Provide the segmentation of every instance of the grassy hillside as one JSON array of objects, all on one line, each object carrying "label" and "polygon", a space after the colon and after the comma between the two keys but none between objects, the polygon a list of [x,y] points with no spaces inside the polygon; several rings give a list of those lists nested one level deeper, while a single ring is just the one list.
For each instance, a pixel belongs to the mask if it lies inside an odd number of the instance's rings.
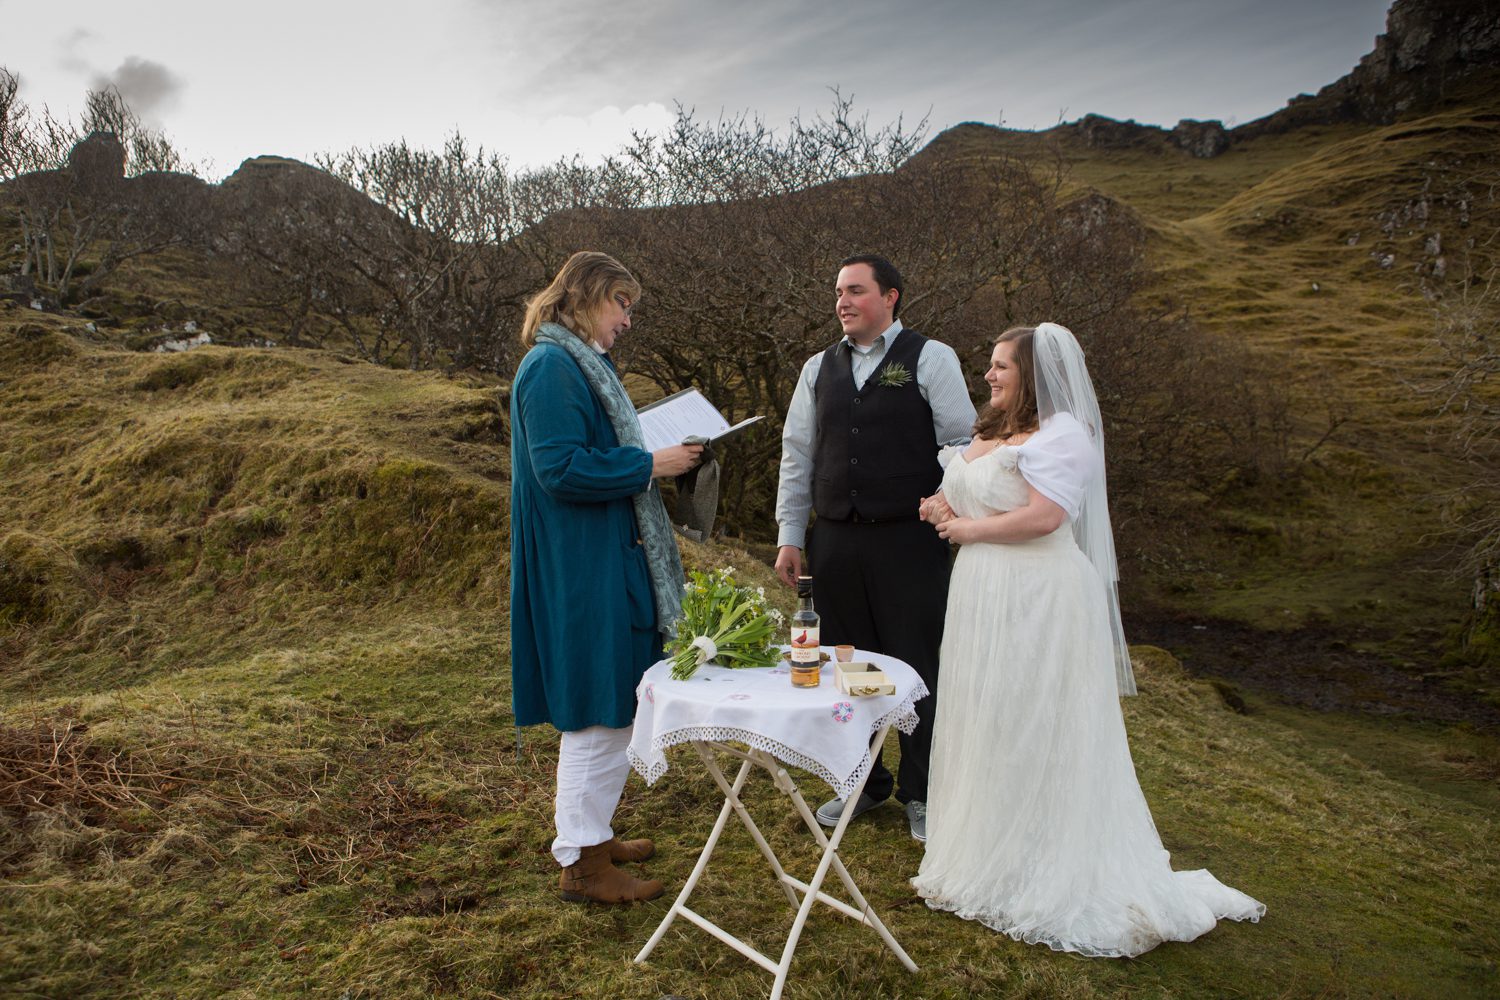
[{"label": "grassy hillside", "polygon": [[[1074,185],[1099,191],[1131,206],[1153,233],[1152,253],[1161,269],[1157,293],[1186,305],[1202,326],[1245,340],[1286,364],[1288,381],[1304,390],[1305,401],[1327,397],[1330,387],[1344,395],[1362,432],[1375,431],[1381,443],[1420,441],[1429,431],[1410,422],[1428,413],[1414,394],[1394,391],[1387,378],[1392,372],[1409,384],[1432,372],[1426,350],[1435,304],[1464,280],[1466,261],[1480,275],[1496,261],[1500,206],[1494,187],[1500,176],[1500,102],[1492,97],[1487,103],[1387,126],[1318,126],[1241,141],[1216,158],[1200,160],[1157,141],[1126,149],[1091,149],[1071,132],[1022,133],[969,124],[943,134],[922,154],[978,157],[1007,154],[1056,156],[1065,162]],[[1446,273],[1433,273],[1440,256]]]},{"label": "grassy hillside", "polygon": [[[667,907],[665,900],[623,911],[557,903],[548,840],[556,735],[512,729],[505,658],[505,431],[500,390],[436,375],[390,371],[318,353],[209,348],[182,355],[146,355],[88,341],[78,321],[0,311],[0,503],[0,994],[23,996],[328,997],[757,997],[769,988],[766,974],[687,928],[672,932],[644,969],[629,962]],[[894,807],[851,830],[848,857],[922,970],[910,977],[850,924],[821,915],[810,927],[795,996],[1485,996],[1497,990],[1497,759],[1492,741],[1462,730],[1300,712],[1252,700],[1244,715],[1160,650],[1137,648],[1143,695],[1125,705],[1139,774],[1178,868],[1206,867],[1269,904],[1261,925],[1226,925],[1192,946],[1165,946],[1134,962],[1085,961],[1018,944],[922,906],[905,885],[921,857]],[[716,808],[712,787],[677,753],[672,771],[651,791],[632,781],[621,824],[655,836],[663,854],[649,870],[680,888]],[[702,909],[767,948],[792,915],[755,869],[748,837],[729,832]],[[770,572],[730,549],[687,545],[690,564],[731,564],[770,588]],[[783,819],[765,827],[793,864],[812,864],[795,826]],[[751,808],[772,806],[768,789],[756,786]]]},{"label": "grassy hillside", "polygon": [[[1470,581],[1453,573],[1462,542],[1448,530],[1448,494],[1467,473],[1424,385],[1440,371],[1430,340],[1435,312],[1457,287],[1471,239],[1481,265],[1492,254],[1500,213],[1494,196],[1500,112],[1493,94],[1463,92],[1473,102],[1390,127],[1317,125],[1242,139],[1213,159],[1196,159],[1151,132],[1123,148],[1091,148],[1073,127],[1026,134],[977,125],[960,126],[937,137],[920,156],[981,157],[1010,153],[1064,160],[1076,191],[1097,191],[1126,203],[1151,233],[1149,251],[1161,274],[1152,295],[1188,312],[1205,332],[1225,334],[1259,349],[1263,365],[1280,374],[1291,393],[1288,479],[1246,492],[1231,484],[1196,501],[1209,528],[1157,559],[1143,558],[1121,585],[1144,619],[1187,614],[1284,632],[1323,628],[1416,674],[1454,673],[1454,664],[1441,662],[1469,602]],[[284,322],[222,262],[184,251],[132,261],[80,315],[96,320],[100,337],[137,348],[180,333],[189,319],[223,343],[285,342]],[[1463,688],[1500,700],[1500,683],[1468,675]],[[1432,273],[1441,257],[1446,274]]]},{"label": "grassy hillside", "polygon": [[[1455,425],[1436,417],[1430,383],[1443,372],[1432,339],[1444,303],[1461,294],[1466,279],[1495,265],[1500,224],[1500,104],[1493,93],[1473,92],[1469,103],[1390,126],[1314,126],[1237,141],[1219,157],[1199,160],[1146,132],[1125,148],[1090,148],[1071,127],[1029,134],[967,124],[938,137],[924,155],[981,157],[1007,154],[1058,157],[1079,189],[1093,189],[1129,205],[1151,232],[1150,251],[1160,272],[1154,295],[1189,312],[1202,329],[1251,344],[1291,391],[1293,437],[1288,446],[1298,477],[1269,492],[1205,498],[1217,523],[1178,582],[1145,597],[1161,605],[1280,631],[1328,629],[1412,672],[1432,671],[1469,601],[1470,581],[1452,571],[1460,552],[1444,515],[1449,492],[1469,475],[1451,437]],[[1494,679],[1470,674],[1466,690],[1496,699]]]}]

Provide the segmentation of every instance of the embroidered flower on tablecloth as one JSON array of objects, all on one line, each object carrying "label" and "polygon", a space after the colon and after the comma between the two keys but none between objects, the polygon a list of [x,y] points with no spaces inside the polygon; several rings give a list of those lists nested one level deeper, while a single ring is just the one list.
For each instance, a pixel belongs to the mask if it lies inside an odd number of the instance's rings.
[{"label": "embroidered flower on tablecloth", "polygon": [[854,709],[852,703],[848,701],[835,702],[832,708],[832,716],[834,720],[840,723],[847,723],[852,719]]},{"label": "embroidered flower on tablecloth", "polygon": [[642,695],[645,699],[647,701],[654,704],[654,683],[647,683],[642,691]]},{"label": "embroidered flower on tablecloth", "polygon": [[752,696],[749,694],[741,693],[730,694],[729,699],[739,701],[750,700]]}]

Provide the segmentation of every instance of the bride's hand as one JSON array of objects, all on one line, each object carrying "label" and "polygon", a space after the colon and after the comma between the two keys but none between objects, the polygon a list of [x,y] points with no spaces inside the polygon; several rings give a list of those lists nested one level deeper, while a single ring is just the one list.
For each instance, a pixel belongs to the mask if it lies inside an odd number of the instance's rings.
[{"label": "bride's hand", "polygon": [[919,515],[922,520],[935,525],[954,517],[954,513],[941,492],[930,497],[923,498],[919,505]]},{"label": "bride's hand", "polygon": [[951,516],[936,525],[939,536],[951,543],[962,545],[971,543],[977,540],[977,533],[978,521],[972,518]]}]

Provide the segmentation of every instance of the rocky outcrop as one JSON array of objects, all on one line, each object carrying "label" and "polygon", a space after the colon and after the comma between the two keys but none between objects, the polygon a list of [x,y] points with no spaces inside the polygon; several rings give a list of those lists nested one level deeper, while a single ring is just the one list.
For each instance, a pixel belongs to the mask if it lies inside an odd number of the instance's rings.
[{"label": "rocky outcrop", "polygon": [[1076,122],[1060,127],[1075,131],[1090,148],[1105,149],[1124,149],[1158,145],[1166,132],[1158,126],[1140,124],[1132,120],[1121,121],[1090,113]]},{"label": "rocky outcrop", "polygon": [[1231,141],[1229,133],[1219,121],[1182,120],[1169,132],[1158,126],[1137,123],[1133,120],[1120,121],[1091,113],[1075,122],[1059,126],[1060,130],[1072,132],[1092,149],[1131,149],[1161,151],[1177,148],[1199,158],[1211,158],[1219,155],[1229,148]]},{"label": "rocky outcrop", "polygon": [[1500,81],[1500,0],[1395,0],[1388,13],[1386,33],[1377,37],[1374,48],[1346,77],[1321,89],[1317,95],[1299,95],[1278,112],[1235,129],[1231,136],[1239,140],[1313,124],[1355,123],[1388,124],[1412,114],[1437,107],[1474,85],[1484,87],[1487,81]]},{"label": "rocky outcrop", "polygon": [[1219,120],[1199,121],[1185,119],[1180,121],[1170,134],[1172,144],[1198,158],[1206,159],[1216,157],[1230,147],[1230,135]]},{"label": "rocky outcrop", "polygon": [[[1170,132],[1158,126],[1139,123],[1133,120],[1120,121],[1092,113],[1077,120],[1054,127],[1046,133],[1073,136],[1092,149],[1141,151],[1166,154],[1181,151],[1198,158],[1213,158],[1230,148],[1231,136],[1220,121],[1181,120]],[[979,148],[1001,152],[1008,148],[1007,137],[1033,134],[980,123],[966,122],[942,132],[918,155],[922,158],[967,154]]]},{"label": "rocky outcrop", "polygon": [[388,216],[389,211],[326,171],[294,159],[272,156],[261,156],[245,160],[237,170],[220,184],[216,193],[216,200],[221,211],[240,218],[252,218],[258,215],[282,215],[316,208],[318,213],[332,217],[347,215],[354,218]]},{"label": "rocky outcrop", "polygon": [[1087,234],[1123,227],[1137,234],[1143,228],[1139,216],[1125,204],[1098,191],[1093,189],[1061,205],[1061,218],[1065,226],[1078,229]]},{"label": "rocky outcrop", "polygon": [[75,185],[92,190],[105,190],[118,184],[125,178],[126,150],[115,133],[95,131],[74,145],[68,155],[67,169]]}]

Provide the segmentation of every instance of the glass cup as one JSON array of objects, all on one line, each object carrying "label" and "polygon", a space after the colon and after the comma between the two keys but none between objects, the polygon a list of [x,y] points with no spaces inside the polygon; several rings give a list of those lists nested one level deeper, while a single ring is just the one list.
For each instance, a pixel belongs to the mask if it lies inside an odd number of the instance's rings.
[{"label": "glass cup", "polygon": [[838,662],[848,662],[852,661],[855,650],[854,645],[844,644],[834,646],[835,656]]}]

